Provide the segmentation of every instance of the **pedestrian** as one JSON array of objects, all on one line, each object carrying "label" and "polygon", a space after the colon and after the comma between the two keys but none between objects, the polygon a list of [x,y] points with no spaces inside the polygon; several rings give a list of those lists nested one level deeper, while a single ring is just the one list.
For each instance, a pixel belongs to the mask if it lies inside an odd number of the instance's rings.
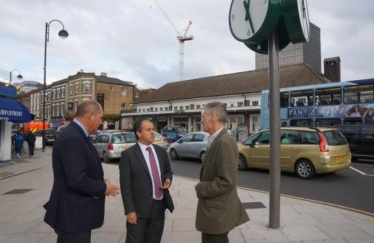
[{"label": "pedestrian", "polygon": [[172,213],[174,209],[174,205],[168,189],[172,182],[172,173],[168,156],[165,150],[157,145],[152,144],[155,139],[155,135],[153,123],[148,118],[140,118],[134,122],[133,127],[137,143],[126,150],[122,152],[119,164],[120,174],[120,184],[122,197],[125,213],[127,216],[126,228],[127,228],[126,243],[136,243],[140,242],[151,243],[157,243],[161,242],[164,227],[166,207]]},{"label": "pedestrian", "polygon": [[91,241],[91,230],[103,226],[105,206],[105,195],[116,196],[119,192],[119,188],[104,177],[101,161],[89,135],[95,132],[98,127],[102,122],[103,111],[101,105],[93,100],[85,100],[78,105],[74,120],[66,127],[54,144],[52,154],[52,161],[54,181],[49,201],[44,206],[46,210],[44,221],[54,229],[57,235],[57,243],[87,243]]},{"label": "pedestrian", "polygon": [[14,146],[16,157],[19,158],[21,157],[22,153],[23,146],[24,140],[19,131],[16,136],[14,138]]},{"label": "pedestrian", "polygon": [[195,187],[198,200],[195,225],[197,230],[202,232],[202,243],[229,243],[228,236],[229,231],[238,226],[248,221],[249,218],[239,199],[237,191],[237,172],[239,156],[238,149],[235,140],[229,135],[224,127],[227,120],[227,111],[225,106],[219,102],[212,102],[205,105],[202,114],[201,122],[204,131],[210,134],[208,141],[209,146],[204,158],[200,174],[200,181]]},{"label": "pedestrian", "polygon": [[31,129],[30,129],[26,135],[25,139],[28,144],[29,154],[29,156],[30,158],[34,156],[34,151],[36,138]]}]

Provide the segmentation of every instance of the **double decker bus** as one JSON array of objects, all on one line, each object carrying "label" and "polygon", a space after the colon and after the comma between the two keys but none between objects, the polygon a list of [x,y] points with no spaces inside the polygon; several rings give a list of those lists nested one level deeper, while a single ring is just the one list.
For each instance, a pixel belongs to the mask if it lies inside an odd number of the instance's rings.
[{"label": "double decker bus", "polygon": [[[362,80],[357,80],[341,82],[336,82],[284,88],[280,88],[280,126],[330,126],[339,125],[362,124],[374,124],[374,79],[366,79]],[[269,117],[269,90],[263,90],[261,96],[261,129],[270,128]]]}]

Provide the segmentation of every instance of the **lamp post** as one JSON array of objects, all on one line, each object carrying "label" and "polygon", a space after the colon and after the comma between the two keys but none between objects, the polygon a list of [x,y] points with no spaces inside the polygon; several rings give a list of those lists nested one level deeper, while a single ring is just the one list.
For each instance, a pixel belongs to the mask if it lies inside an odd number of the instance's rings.
[{"label": "lamp post", "polygon": [[68,37],[68,33],[64,28],[64,26],[62,22],[58,20],[52,20],[48,23],[46,23],[45,34],[45,40],[44,59],[44,71],[43,90],[43,123],[42,148],[42,152],[45,152],[45,142],[46,144],[45,137],[45,105],[46,85],[46,73],[47,47],[47,43],[49,40],[49,28],[51,23],[55,21],[59,22],[62,26],[62,30],[60,30],[58,34],[62,39],[66,39]]},{"label": "lamp post", "polygon": [[15,69],[11,71],[9,75],[9,85],[11,85],[12,81],[12,72],[14,71],[18,71],[19,75],[17,77],[18,79],[22,79],[24,77],[20,74],[22,73],[17,69]]}]

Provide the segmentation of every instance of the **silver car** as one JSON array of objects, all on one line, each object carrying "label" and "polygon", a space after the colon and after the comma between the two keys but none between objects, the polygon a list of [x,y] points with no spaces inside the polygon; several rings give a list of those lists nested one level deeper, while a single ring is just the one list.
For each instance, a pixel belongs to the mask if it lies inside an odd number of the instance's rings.
[{"label": "silver car", "polygon": [[107,132],[103,132],[96,137],[94,141],[94,145],[100,157],[106,163],[110,163],[112,159],[116,159],[120,158],[122,151],[130,147],[136,143],[136,139],[134,133]]},{"label": "silver car", "polygon": [[155,144],[160,146],[165,149],[169,148],[168,147],[168,139],[160,134],[156,132],[155,133],[155,140],[153,144]]},{"label": "silver car", "polygon": [[175,142],[170,145],[170,153],[171,159],[176,160],[181,157],[193,158],[197,158],[203,161],[208,145],[208,140],[209,134],[204,132],[193,132],[184,136]]}]

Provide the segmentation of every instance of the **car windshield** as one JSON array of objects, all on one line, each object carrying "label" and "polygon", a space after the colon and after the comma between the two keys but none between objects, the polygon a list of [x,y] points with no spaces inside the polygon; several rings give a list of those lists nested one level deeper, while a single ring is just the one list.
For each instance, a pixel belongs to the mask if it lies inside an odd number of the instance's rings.
[{"label": "car windshield", "polygon": [[135,143],[136,141],[135,135],[133,134],[116,134],[112,136],[111,142],[115,144],[120,144],[131,143]]},{"label": "car windshield", "polygon": [[188,131],[183,127],[181,127],[177,129],[178,133],[185,133]]},{"label": "car windshield", "polygon": [[326,139],[328,144],[331,145],[343,145],[348,143],[344,136],[337,130],[330,130],[332,131],[327,131],[323,132],[324,135]]}]

